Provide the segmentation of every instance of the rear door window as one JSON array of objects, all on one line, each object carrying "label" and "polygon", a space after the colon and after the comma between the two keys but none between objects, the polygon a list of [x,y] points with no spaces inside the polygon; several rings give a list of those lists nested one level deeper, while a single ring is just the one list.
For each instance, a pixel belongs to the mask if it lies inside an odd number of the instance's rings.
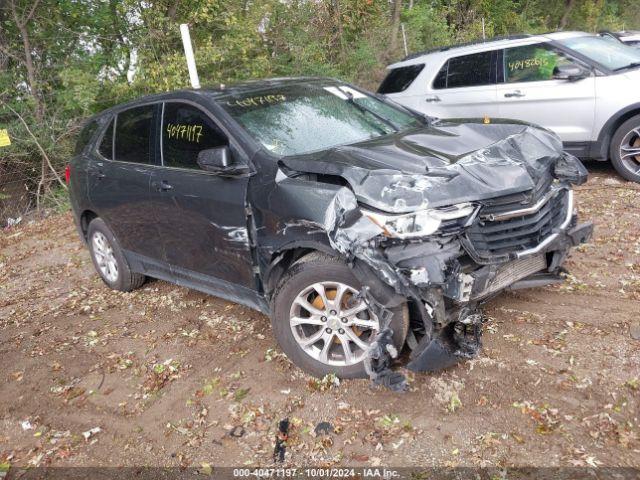
[{"label": "rear door window", "polygon": [[451,58],[443,66],[436,77],[433,84],[433,88],[437,89],[471,87],[495,84],[495,75],[493,74],[492,59],[494,52],[490,51]]},{"label": "rear door window", "polygon": [[391,70],[381,84],[378,90],[378,93],[384,94],[401,92],[407,89],[412,83],[424,68],[424,64],[413,65],[395,68]]},{"label": "rear door window", "polygon": [[161,137],[162,141],[163,162],[164,166],[180,168],[199,169],[197,162],[199,151],[220,147],[228,145],[228,138],[211,119],[208,115],[201,110],[191,105],[177,102],[164,103],[164,108]]},{"label": "rear door window", "polygon": [[147,105],[129,109],[117,114],[114,159],[118,161],[147,164],[152,163],[153,141],[153,122],[155,105]]},{"label": "rear door window", "polygon": [[113,143],[114,123],[113,118],[110,122],[108,127],[103,136],[97,151],[104,157],[110,160],[114,159],[113,158]]},{"label": "rear door window", "polygon": [[573,63],[559,51],[546,44],[535,44],[520,47],[508,48],[504,50],[503,59],[504,83],[515,83],[551,80],[553,77],[554,69],[558,66]]}]

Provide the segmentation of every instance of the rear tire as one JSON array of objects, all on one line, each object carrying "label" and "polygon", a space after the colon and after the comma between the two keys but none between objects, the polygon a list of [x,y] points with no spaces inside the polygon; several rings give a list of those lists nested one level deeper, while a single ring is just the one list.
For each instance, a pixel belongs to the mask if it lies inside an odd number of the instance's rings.
[{"label": "rear tire", "polygon": [[[280,281],[274,295],[271,320],[274,333],[281,348],[293,363],[309,374],[319,377],[332,373],[341,378],[361,378],[367,376],[363,361],[366,356],[366,349],[375,337],[379,323],[362,302],[352,301],[352,297],[360,291],[361,285],[346,264],[338,258],[321,253],[312,253],[293,264]],[[409,319],[407,303],[392,309],[393,315],[390,326],[393,331],[393,342],[399,352],[405,341],[409,325]],[[303,347],[306,342],[313,340],[314,336],[320,336],[313,344]]]},{"label": "rear tire", "polygon": [[89,225],[87,235],[87,241],[94,266],[96,270],[106,285],[115,290],[126,292],[134,290],[142,286],[145,281],[146,277],[141,274],[132,272],[130,267],[113,233],[102,219],[94,218]]},{"label": "rear tire", "polygon": [[613,166],[620,175],[629,181],[640,182],[640,115],[636,115],[626,121],[617,129],[612,138],[610,146],[610,156]]}]

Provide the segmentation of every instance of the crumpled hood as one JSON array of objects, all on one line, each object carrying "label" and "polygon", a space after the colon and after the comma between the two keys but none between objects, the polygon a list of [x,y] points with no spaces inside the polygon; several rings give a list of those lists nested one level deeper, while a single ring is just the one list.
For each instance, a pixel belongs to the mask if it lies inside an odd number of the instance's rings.
[{"label": "crumpled hood", "polygon": [[285,158],[281,160],[286,167],[301,172],[340,176],[348,182],[359,202],[387,212],[402,213],[424,208],[449,205],[467,201],[476,201],[525,191],[533,188],[544,177],[551,174],[552,167],[563,154],[561,140],[551,132],[528,124],[493,120],[490,124],[472,121],[458,123],[440,122],[432,126],[389,135],[355,144],[337,147],[317,153]]}]

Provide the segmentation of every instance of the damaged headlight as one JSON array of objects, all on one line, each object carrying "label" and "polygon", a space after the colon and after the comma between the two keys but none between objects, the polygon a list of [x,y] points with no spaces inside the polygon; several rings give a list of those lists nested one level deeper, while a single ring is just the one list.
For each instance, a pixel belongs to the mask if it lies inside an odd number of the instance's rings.
[{"label": "damaged headlight", "polygon": [[365,209],[361,209],[363,215],[375,224],[382,229],[382,233],[388,237],[405,239],[426,236],[433,234],[440,228],[442,221],[463,218],[469,216],[474,210],[474,206],[469,203],[464,203],[449,207],[438,209],[427,209],[407,214],[395,215],[383,214],[371,211]]}]

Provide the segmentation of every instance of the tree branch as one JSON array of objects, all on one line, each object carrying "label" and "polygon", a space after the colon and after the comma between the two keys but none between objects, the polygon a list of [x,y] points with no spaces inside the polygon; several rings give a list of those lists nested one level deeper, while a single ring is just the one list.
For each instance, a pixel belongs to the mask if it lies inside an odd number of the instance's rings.
[{"label": "tree branch", "polygon": [[30,21],[34,14],[36,9],[40,2],[40,0],[35,0],[29,13],[24,19],[23,22],[25,25]]},{"label": "tree branch", "polygon": [[28,125],[22,116],[8,104],[5,104],[5,107],[15,114],[20,121],[23,125],[28,133],[35,143],[43,158],[56,179],[65,190],[68,188],[53,166],[47,154],[35,136],[30,129]]},{"label": "tree branch", "polygon": [[4,46],[0,45],[0,52],[8,57],[12,58],[17,61],[21,63],[24,63],[24,59],[21,58],[17,55],[13,53],[6,48]]}]

